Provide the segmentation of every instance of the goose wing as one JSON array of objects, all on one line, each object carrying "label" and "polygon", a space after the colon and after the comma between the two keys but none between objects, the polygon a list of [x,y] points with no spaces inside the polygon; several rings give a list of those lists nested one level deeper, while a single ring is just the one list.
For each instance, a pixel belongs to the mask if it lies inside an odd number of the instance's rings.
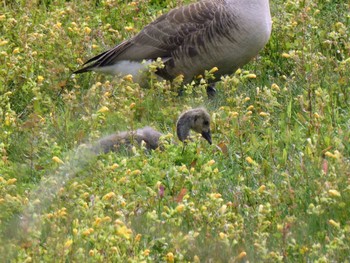
[{"label": "goose wing", "polygon": [[224,4],[222,0],[216,1],[202,1],[174,9],[158,18],[146,26],[134,37],[121,43],[113,48],[98,55],[88,60],[85,64],[93,63],[92,64],[80,70],[76,71],[76,73],[84,72],[95,67],[102,67],[112,65],[121,60],[141,61],[144,59],[155,59],[161,56],[165,61],[172,57],[172,52],[182,45],[186,40],[211,26],[216,19],[216,13],[220,7],[221,11]]}]

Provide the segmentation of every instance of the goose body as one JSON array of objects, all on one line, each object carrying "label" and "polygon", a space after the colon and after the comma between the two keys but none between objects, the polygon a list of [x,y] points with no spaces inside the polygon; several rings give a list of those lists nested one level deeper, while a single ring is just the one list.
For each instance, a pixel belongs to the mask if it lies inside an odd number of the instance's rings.
[{"label": "goose body", "polygon": [[[94,152],[99,153],[101,152],[106,153],[112,151],[116,152],[124,148],[129,148],[136,143],[139,145],[144,142],[148,150],[153,150],[159,147],[159,140],[162,135],[163,134],[159,132],[150,127],[146,126],[146,127],[139,129],[135,131],[126,131],[106,136],[98,141],[93,148]],[[203,138],[207,140],[211,145],[212,141],[211,139],[210,122],[210,116],[204,108],[197,108],[184,112],[179,118],[176,125],[178,138],[183,142],[188,138],[191,130],[201,134]]]},{"label": "goose body", "polygon": [[270,37],[271,29],[271,20],[269,4],[269,0],[203,0],[198,2],[171,10],[146,26],[134,37],[121,43],[113,48],[102,53],[88,60],[85,67],[74,73],[93,71],[117,75],[132,74],[137,81],[142,76],[142,72],[148,64],[159,57],[164,63],[165,67],[157,71],[158,76],[170,81],[182,73],[185,82],[189,82],[194,76],[201,74],[206,70],[216,67],[220,70],[216,71],[217,76],[231,73],[251,60],[265,45]]}]

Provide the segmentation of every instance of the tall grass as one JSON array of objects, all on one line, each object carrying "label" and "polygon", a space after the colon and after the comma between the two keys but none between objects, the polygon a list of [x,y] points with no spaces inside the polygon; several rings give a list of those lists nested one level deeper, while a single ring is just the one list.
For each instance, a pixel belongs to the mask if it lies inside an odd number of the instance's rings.
[{"label": "tall grass", "polygon": [[[343,262],[349,259],[350,231],[349,217],[350,205],[349,171],[350,139],[349,97],[350,31],[349,4],[345,1],[272,1],[273,31],[269,43],[256,59],[234,74],[223,78],[217,85],[218,95],[214,100],[207,100],[205,93],[205,84],[188,85],[180,98],[168,83],[152,81],[150,89],[142,89],[128,78],[116,78],[95,74],[71,75],[86,59],[133,35],[153,19],[181,2],[147,0],[131,2],[107,0],[93,1],[19,1],[2,1],[0,17],[0,154],[0,257],[5,262],[67,261],[92,262],[156,261],[233,262],[238,261]],[[204,105],[211,113],[214,146],[209,146],[198,137],[184,147],[180,144],[168,144],[164,152],[157,150],[150,153],[138,148],[131,153],[112,153],[94,157],[86,153],[84,146],[107,134],[149,125],[174,138],[177,116],[186,109]]]}]

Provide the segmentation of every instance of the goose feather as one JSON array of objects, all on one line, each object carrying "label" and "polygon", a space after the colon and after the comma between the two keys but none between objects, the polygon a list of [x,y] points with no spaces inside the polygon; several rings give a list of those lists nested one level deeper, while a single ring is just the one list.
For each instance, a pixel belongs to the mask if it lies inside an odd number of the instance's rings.
[{"label": "goose feather", "polygon": [[204,70],[218,67],[217,76],[230,73],[244,65],[262,49],[268,40],[271,32],[271,20],[268,0],[205,0],[170,10],[146,26],[134,37],[121,43],[113,48],[102,53],[88,60],[85,67],[74,73],[80,73],[88,71],[105,71],[116,75],[120,70],[111,70],[111,67],[115,66],[124,61],[136,62],[140,63],[144,60],[154,60],[161,57],[166,67],[157,70],[159,76],[171,80],[180,74],[184,75],[185,82],[190,81],[194,76],[202,74]]}]

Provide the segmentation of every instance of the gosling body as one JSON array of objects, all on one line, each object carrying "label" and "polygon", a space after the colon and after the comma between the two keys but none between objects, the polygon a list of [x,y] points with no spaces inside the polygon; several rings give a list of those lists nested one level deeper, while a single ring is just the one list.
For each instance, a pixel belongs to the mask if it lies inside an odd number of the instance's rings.
[{"label": "gosling body", "polygon": [[118,133],[109,135],[104,137],[98,141],[95,147],[95,152],[101,152],[106,153],[112,151],[117,152],[123,149],[130,150],[131,146],[136,144],[141,145],[142,141],[144,141],[145,145],[148,150],[155,150],[159,145],[159,139],[162,135],[161,133],[150,127],[147,126],[142,128],[135,131],[125,131]]}]

